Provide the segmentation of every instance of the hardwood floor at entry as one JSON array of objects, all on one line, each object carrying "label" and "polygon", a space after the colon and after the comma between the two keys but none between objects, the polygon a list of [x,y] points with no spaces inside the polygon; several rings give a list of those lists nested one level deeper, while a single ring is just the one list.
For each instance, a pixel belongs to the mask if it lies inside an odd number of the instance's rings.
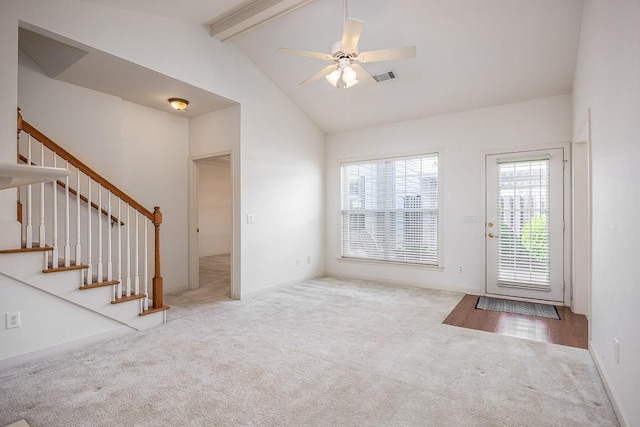
[{"label": "hardwood floor at entry", "polygon": [[495,333],[499,334],[586,349],[588,345],[588,321],[586,316],[573,313],[568,307],[556,307],[561,320],[549,319],[540,317],[476,309],[475,306],[479,297],[475,295],[465,295],[459,303],[443,322],[444,324]]}]

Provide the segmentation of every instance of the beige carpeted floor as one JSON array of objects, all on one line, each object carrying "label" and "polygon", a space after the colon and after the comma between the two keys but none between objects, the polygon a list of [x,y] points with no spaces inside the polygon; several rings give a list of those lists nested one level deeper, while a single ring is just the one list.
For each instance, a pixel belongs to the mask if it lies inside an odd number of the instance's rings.
[{"label": "beige carpeted floor", "polygon": [[418,426],[614,426],[618,425],[588,351],[444,325],[440,323],[463,295],[333,278],[320,278],[244,301],[236,301],[199,290],[166,297],[172,307],[166,325],[0,372],[0,426],[25,418],[31,426]]}]

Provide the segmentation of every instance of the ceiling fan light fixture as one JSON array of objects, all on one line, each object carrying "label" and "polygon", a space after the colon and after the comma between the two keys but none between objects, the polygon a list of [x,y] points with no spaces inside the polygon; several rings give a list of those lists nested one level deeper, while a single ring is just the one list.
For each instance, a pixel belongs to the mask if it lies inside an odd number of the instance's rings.
[{"label": "ceiling fan light fixture", "polygon": [[341,72],[338,68],[335,69],[325,76],[326,80],[333,86],[338,86],[338,80],[339,80],[341,76]]},{"label": "ceiling fan light fixture", "polygon": [[172,98],[168,99],[169,104],[170,103],[171,107],[175,109],[175,110],[182,111],[186,109],[189,103],[187,100],[179,98]]},{"label": "ceiling fan light fixture", "polygon": [[344,66],[342,73],[342,77],[343,81],[347,84],[347,87],[350,87],[348,83],[357,82],[357,72],[350,66],[346,66],[345,68]]}]

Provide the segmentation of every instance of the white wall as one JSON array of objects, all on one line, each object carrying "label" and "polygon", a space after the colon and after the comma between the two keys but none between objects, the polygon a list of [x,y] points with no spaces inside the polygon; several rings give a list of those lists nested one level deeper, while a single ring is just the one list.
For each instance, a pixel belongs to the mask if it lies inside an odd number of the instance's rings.
[{"label": "white wall", "polygon": [[199,202],[198,223],[199,228],[198,239],[199,248],[198,253],[200,257],[224,254],[229,254],[231,250],[232,228],[232,203],[230,165],[211,163],[200,161],[198,167],[199,177],[198,198]]},{"label": "white wall", "polygon": [[[586,0],[585,4],[581,37],[574,84],[573,103],[574,131],[579,133],[590,109],[591,115],[592,200],[592,266],[591,349],[617,405],[619,416],[630,426],[640,425],[640,410],[637,387],[640,382],[640,335],[637,327],[640,322],[638,274],[638,247],[640,202],[636,196],[640,179],[640,41],[640,2],[633,0],[614,0],[610,1]],[[615,358],[614,339],[619,339],[619,363]]]},{"label": "white wall", "polygon": [[[484,292],[484,206],[483,193],[484,155],[490,150],[527,148],[571,141],[571,97],[566,95],[519,103],[374,127],[352,132],[335,134],[328,137],[326,160],[327,186],[326,190],[327,210],[327,269],[329,274],[378,280],[424,287],[459,291],[478,294]],[[443,269],[404,267],[352,261],[338,261],[340,250],[340,200],[339,196],[340,162],[362,158],[377,158],[414,153],[428,153],[440,150],[442,198],[441,212],[442,230]],[[476,224],[463,222],[465,214],[480,215],[480,222]],[[456,269],[462,263],[465,272],[459,274]]]},{"label": "white wall", "polygon": [[[129,328],[120,323],[67,302],[58,297],[46,293],[33,287],[27,286],[7,276],[0,274],[0,311],[2,315],[0,319],[0,366],[4,366],[1,361],[23,354],[40,350],[67,342],[84,339],[90,336]],[[28,269],[36,270],[41,267],[41,254],[35,256],[8,255],[11,259],[4,258],[3,262],[21,263]],[[21,326],[17,328],[7,329],[5,313],[9,312],[20,312]]]}]

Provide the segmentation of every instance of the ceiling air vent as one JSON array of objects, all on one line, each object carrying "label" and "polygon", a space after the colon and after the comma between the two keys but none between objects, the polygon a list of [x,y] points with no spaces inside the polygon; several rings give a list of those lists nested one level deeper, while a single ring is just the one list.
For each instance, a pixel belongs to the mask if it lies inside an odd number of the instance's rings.
[{"label": "ceiling air vent", "polygon": [[374,80],[379,83],[385,81],[397,78],[393,70],[379,74],[375,75],[372,76]]}]

